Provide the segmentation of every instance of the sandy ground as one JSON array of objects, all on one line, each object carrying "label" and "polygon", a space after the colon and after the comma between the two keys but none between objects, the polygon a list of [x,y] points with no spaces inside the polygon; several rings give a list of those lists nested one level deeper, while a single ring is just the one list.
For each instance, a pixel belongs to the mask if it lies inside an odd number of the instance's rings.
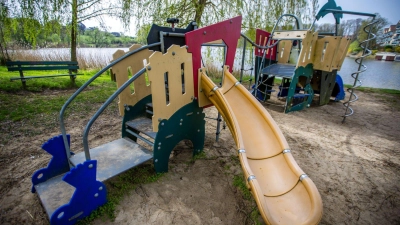
[{"label": "sandy ground", "polygon": [[[342,125],[340,116],[344,113],[342,104],[333,102],[324,106],[317,106],[298,112],[283,114],[282,109],[265,105],[283,132],[299,165],[313,180],[322,196],[324,210],[321,224],[400,224],[400,98],[395,96],[359,92],[360,100],[354,104],[355,114]],[[137,189],[127,194],[117,207],[115,221],[98,219],[92,224],[255,224],[248,216],[254,209],[254,202],[246,200],[233,184],[233,176],[242,174],[236,158],[236,151],[232,138],[228,129],[222,131],[219,143],[215,142],[216,121],[207,119],[207,129],[205,151],[207,157],[190,164],[191,156],[190,143],[182,142],[177,146],[170,161],[170,172],[154,183],[139,185]],[[48,224],[48,220],[37,196],[30,192],[32,172],[48,164],[49,156],[39,147],[49,138],[59,133],[56,119],[52,122],[35,123],[31,121],[7,122],[0,123],[0,224]],[[92,127],[89,144],[92,148],[120,137],[121,120],[116,111],[107,110]],[[72,149],[80,149],[82,131],[90,116],[72,115],[67,120],[67,130],[72,136]],[[210,108],[206,110],[207,116],[213,117],[217,114],[215,108]]]}]

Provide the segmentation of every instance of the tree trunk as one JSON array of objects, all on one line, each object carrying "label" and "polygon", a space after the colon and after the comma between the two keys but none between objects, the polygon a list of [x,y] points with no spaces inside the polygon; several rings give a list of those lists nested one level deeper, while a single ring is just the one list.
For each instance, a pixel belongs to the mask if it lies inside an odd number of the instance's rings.
[{"label": "tree trunk", "polygon": [[77,22],[77,0],[72,0],[72,12],[71,37],[71,61],[77,61]]},{"label": "tree trunk", "polygon": [[0,27],[0,36],[1,34],[0,41],[0,50],[1,54],[0,59],[0,65],[6,65],[4,64],[8,61],[11,61],[10,57],[8,53],[7,44],[5,40],[3,31],[3,27]]},{"label": "tree trunk", "polygon": [[195,5],[195,9],[196,11],[194,20],[195,20],[198,25],[198,27],[201,23],[201,18],[205,8],[206,0],[199,0],[197,4]]}]

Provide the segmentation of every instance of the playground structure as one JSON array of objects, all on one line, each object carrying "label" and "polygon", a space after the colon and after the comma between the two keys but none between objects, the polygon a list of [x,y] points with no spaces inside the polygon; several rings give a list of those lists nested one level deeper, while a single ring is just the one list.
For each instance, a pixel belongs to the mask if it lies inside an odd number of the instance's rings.
[{"label": "playground structure", "polygon": [[[350,44],[350,39],[346,37],[338,36],[338,26],[344,14],[349,14],[365,16],[375,18],[375,14],[364,13],[347,11],[343,11],[333,0],[329,0],[321,9],[316,16],[314,22],[309,29],[303,30],[301,21],[295,16],[290,14],[285,14],[280,17],[273,28],[271,33],[258,29],[256,31],[256,43],[241,35],[255,47],[255,82],[253,94],[258,100],[265,101],[270,99],[274,90],[274,81],[277,76],[281,80],[276,97],[284,101],[283,108],[285,113],[301,110],[310,106],[315,94],[319,95],[318,105],[323,105],[328,104],[332,96],[337,101],[343,100],[345,97],[344,87],[342,79],[338,73],[340,70]],[[372,21],[363,29],[368,35],[368,39],[359,44],[364,50],[363,55],[355,60],[359,65],[358,71],[351,75],[355,80],[353,87],[348,89],[350,95],[349,100],[344,103],[346,110],[343,121],[354,113],[349,103],[356,101],[358,97],[355,95],[354,90],[361,85],[358,75],[366,70],[366,66],[361,63],[364,58],[372,53],[368,48],[368,42],[376,37],[368,30],[376,21]],[[335,19],[336,29],[334,33],[323,33],[313,32],[312,30],[316,21],[328,14],[332,13]],[[296,30],[276,30],[280,21],[286,17],[290,17],[295,18]],[[267,49],[259,47],[270,46]],[[243,57],[245,57],[245,51],[243,51]],[[346,113],[349,109],[350,113]]]},{"label": "playground structure", "polygon": [[[205,135],[205,115],[202,109],[214,105],[222,116],[232,134],[247,184],[252,193],[264,221],[268,224],[317,224],[322,216],[322,201],[316,186],[297,164],[281,131],[267,111],[249,91],[231,74],[237,45],[240,36],[245,36],[241,34],[241,16],[198,29],[196,24],[192,22],[186,29],[162,27],[155,25],[151,28],[147,46],[133,45],[128,52],[117,51],[111,64],[101,70],[75,92],[62,107],[60,114],[61,135],[50,139],[41,147],[53,156],[47,167],[36,171],[32,177],[32,192],[37,192],[52,224],[73,224],[78,220],[87,216],[95,209],[106,203],[106,186],[101,182],[152,159],[156,173],[167,172],[169,157],[174,147],[182,140],[190,140],[193,144],[193,155],[199,154],[203,150]],[[259,31],[266,44],[262,46],[253,43],[259,49],[263,50],[263,59],[272,59],[272,49],[276,46],[282,47],[284,54],[280,54],[281,62],[286,62],[288,50],[284,49],[293,39],[301,41],[302,48],[298,62],[290,79],[290,83],[287,89],[281,88],[281,92],[287,90],[288,99],[286,109],[290,111],[299,110],[309,104],[313,90],[311,81],[313,76],[314,49],[318,49],[317,34],[310,31],[295,31],[282,32],[266,40],[268,34]],[[65,111],[74,98],[94,80],[111,67],[118,88],[90,119],[83,133],[83,141],[84,151],[74,154],[70,148],[70,137],[66,133],[64,122]],[[88,137],[91,126],[108,105],[119,96],[119,112],[123,117],[121,138],[97,147],[89,148]],[[216,42],[223,43],[226,49],[226,56],[222,86],[217,85],[207,76],[207,72],[201,63],[201,46]],[[342,55],[337,51],[346,47],[333,48],[336,58],[330,55],[326,46],[323,59],[330,59],[336,63],[321,63],[320,67],[329,66],[332,74],[337,74],[333,70],[338,69]],[[262,69],[267,76],[276,75],[273,65],[278,65],[278,71],[282,68],[278,58],[278,62]],[[324,38],[324,42],[334,43],[335,38]],[[300,91],[291,83],[303,84]],[[265,86],[264,97],[268,91],[269,86]],[[147,144],[140,146],[138,139]],[[258,86],[253,93],[257,96]],[[337,44],[345,39],[337,39]]]}]

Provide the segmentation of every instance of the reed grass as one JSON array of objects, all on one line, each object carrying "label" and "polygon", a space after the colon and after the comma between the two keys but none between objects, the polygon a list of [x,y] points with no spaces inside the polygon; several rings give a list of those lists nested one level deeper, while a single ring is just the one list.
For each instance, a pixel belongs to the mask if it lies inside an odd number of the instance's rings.
[{"label": "reed grass", "polygon": [[[11,59],[14,61],[70,61],[70,49],[46,49],[45,51],[35,50],[15,50],[10,53]],[[77,61],[80,68],[85,70],[90,69],[100,69],[108,65],[112,59],[112,55],[104,54],[93,51],[90,51],[83,54],[83,50],[77,49]]]},{"label": "reed grass", "polygon": [[[221,82],[222,79],[223,69],[218,67],[213,64],[206,64],[205,66],[207,70],[207,74],[213,81],[217,83]],[[251,75],[250,70],[243,72],[243,74],[242,81],[247,82],[254,77],[254,74],[252,74]],[[232,74],[238,81],[240,78],[240,73],[241,73],[239,68],[234,68]]]}]

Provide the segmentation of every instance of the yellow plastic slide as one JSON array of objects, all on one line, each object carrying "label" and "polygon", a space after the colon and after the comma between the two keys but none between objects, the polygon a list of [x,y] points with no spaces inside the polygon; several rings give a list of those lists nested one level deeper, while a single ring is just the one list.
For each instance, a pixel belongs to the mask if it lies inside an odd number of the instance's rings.
[{"label": "yellow plastic slide", "polygon": [[225,119],[236,143],[241,164],[247,182],[264,220],[268,224],[318,224],[322,216],[322,201],[319,193],[314,183],[300,168],[290,152],[289,147],[281,131],[265,108],[252,96],[246,88],[241,85],[225,67],[223,85],[220,89],[209,79],[202,68],[201,79],[201,90],[205,95],[215,106]]}]

